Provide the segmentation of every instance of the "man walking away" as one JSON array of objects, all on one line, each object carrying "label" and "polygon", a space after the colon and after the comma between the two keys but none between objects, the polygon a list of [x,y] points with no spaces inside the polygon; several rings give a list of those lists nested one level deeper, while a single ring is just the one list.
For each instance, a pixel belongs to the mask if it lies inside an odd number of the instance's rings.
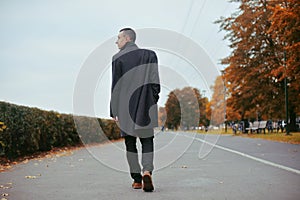
[{"label": "man walking away", "polygon": [[[112,57],[112,78],[110,114],[119,125],[121,130],[121,136],[125,138],[126,154],[131,176],[133,180],[132,188],[137,189],[142,189],[147,192],[152,192],[154,188],[152,180],[152,173],[154,168],[153,161],[154,143],[153,145],[154,133],[153,128],[158,126],[157,104],[159,97],[160,90],[157,55],[154,51],[146,49],[141,49],[135,44],[136,34],[134,30],[130,28],[124,28],[119,31],[118,38],[116,43],[120,51]],[[138,159],[137,141],[138,137],[142,146],[142,169]]]}]

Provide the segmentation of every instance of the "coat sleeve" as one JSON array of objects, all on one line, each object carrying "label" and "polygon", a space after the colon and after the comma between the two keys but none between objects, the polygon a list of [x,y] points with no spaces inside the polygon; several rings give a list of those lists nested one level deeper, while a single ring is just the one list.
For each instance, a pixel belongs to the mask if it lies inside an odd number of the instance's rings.
[{"label": "coat sleeve", "polygon": [[118,116],[118,103],[120,91],[118,91],[115,87],[117,83],[121,77],[122,75],[121,64],[119,60],[113,57],[112,62],[112,78],[111,93],[110,110],[110,115],[111,117],[115,117]]},{"label": "coat sleeve", "polygon": [[150,57],[150,62],[152,66],[151,65],[151,70],[150,81],[154,84],[151,84],[151,86],[153,93],[154,98],[156,102],[154,103],[157,103],[159,99],[160,87],[160,81],[158,69],[158,60],[156,55],[153,51]]}]

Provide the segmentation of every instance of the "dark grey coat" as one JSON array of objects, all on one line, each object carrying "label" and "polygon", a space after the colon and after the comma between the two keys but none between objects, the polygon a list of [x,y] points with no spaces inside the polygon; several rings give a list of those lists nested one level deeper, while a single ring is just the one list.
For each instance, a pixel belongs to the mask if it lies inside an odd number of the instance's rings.
[{"label": "dark grey coat", "polygon": [[157,102],[159,98],[160,88],[157,57],[154,51],[138,48],[135,43],[129,42],[117,54],[113,56],[112,65],[112,77],[111,100],[111,109],[110,114],[112,118],[118,116],[121,130],[131,135],[135,135],[134,132],[141,129],[150,129],[158,126]]}]

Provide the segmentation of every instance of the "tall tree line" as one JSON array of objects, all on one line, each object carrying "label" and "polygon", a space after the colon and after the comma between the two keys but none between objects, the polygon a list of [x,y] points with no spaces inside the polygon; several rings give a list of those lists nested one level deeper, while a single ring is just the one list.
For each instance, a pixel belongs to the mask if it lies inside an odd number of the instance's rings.
[{"label": "tall tree line", "polygon": [[222,17],[215,23],[219,23],[221,29],[227,32],[225,39],[229,40],[232,51],[230,55],[222,60],[222,63],[228,66],[224,71],[223,77],[228,92],[227,107],[234,112],[238,113],[240,119],[252,117],[251,115],[259,113],[261,118],[270,119],[285,119],[285,80],[286,78],[289,97],[289,116],[292,129],[295,127],[296,116],[300,114],[300,11],[300,0],[234,0],[234,2],[240,2],[240,6],[237,12],[233,13],[230,17]]}]

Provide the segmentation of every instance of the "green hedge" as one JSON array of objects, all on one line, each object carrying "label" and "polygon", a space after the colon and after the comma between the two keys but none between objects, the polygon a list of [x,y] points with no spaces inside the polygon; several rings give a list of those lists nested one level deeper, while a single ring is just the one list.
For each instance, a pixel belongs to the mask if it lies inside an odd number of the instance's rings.
[{"label": "green hedge", "polygon": [[107,140],[117,139],[120,137],[118,126],[111,120],[88,117],[76,116],[66,114],[62,114],[52,111],[46,111],[35,108],[31,108],[0,101],[0,156],[10,159],[14,159],[21,156],[29,155],[41,151],[48,151],[55,147],[75,146],[78,145],[103,142]]}]

